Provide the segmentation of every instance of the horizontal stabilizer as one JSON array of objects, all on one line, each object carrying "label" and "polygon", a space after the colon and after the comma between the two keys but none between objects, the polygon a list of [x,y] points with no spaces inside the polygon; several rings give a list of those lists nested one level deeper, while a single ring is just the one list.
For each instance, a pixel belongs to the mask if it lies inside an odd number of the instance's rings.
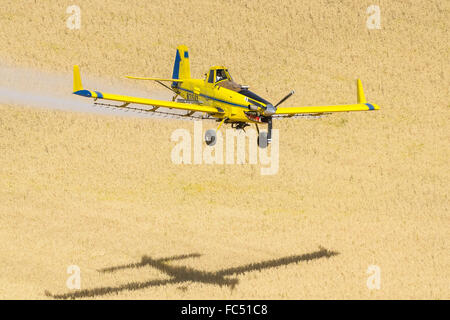
[{"label": "horizontal stabilizer", "polygon": [[183,80],[177,79],[158,78],[138,77],[130,76],[126,76],[126,78],[140,80],[146,80],[161,81],[178,82],[183,82]]}]

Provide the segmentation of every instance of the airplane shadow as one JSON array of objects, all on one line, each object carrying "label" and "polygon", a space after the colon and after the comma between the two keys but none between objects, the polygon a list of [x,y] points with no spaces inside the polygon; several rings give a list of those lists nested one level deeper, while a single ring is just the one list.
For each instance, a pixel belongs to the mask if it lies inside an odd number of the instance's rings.
[{"label": "airplane shadow", "polygon": [[212,272],[199,270],[184,266],[175,266],[167,264],[167,262],[177,260],[189,258],[197,258],[202,255],[196,253],[156,259],[147,256],[143,256],[140,262],[117,266],[110,267],[98,270],[99,272],[104,273],[115,272],[126,269],[150,266],[164,273],[171,278],[163,280],[151,280],[143,282],[131,282],[123,285],[112,287],[101,287],[76,291],[62,294],[53,294],[46,292],[47,296],[57,299],[65,299],[88,298],[109,294],[116,293],[127,290],[133,291],[151,287],[189,282],[195,282],[229,287],[232,289],[238,284],[239,280],[235,276],[249,272],[272,268],[307,261],[323,258],[329,258],[340,253],[331,251],[320,247],[319,250],[306,254],[289,256],[230,268],[223,269]]}]

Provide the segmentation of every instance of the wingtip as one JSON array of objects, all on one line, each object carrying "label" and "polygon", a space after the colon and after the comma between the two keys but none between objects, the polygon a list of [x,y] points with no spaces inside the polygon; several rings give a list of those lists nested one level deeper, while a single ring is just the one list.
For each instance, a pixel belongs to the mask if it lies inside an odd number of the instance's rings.
[{"label": "wingtip", "polygon": [[74,65],[73,68],[73,91],[74,93],[78,91],[83,90],[80,73],[79,67],[78,65]]},{"label": "wingtip", "polygon": [[358,77],[357,82],[357,102],[363,104],[367,102],[365,97],[361,80]]},{"label": "wingtip", "polygon": [[358,77],[357,82],[357,100],[359,104],[364,104],[368,106],[369,108],[369,110],[379,110],[380,108],[377,104],[369,103],[367,101],[365,97],[361,80]]}]

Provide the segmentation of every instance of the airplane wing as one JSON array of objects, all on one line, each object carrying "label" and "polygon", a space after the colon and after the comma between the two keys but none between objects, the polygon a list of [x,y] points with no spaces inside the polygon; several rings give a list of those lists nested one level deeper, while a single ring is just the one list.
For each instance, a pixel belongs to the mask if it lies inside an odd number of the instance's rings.
[{"label": "airplane wing", "polygon": [[273,268],[286,265],[293,263],[298,263],[304,261],[308,261],[318,259],[324,257],[328,258],[334,256],[338,254],[338,252],[331,251],[324,248],[319,248],[319,250],[310,253],[299,255],[290,256],[277,259],[268,260],[261,262],[257,263],[253,263],[237,267],[233,267],[221,270],[214,273],[219,276],[226,276],[237,275],[256,270],[260,271],[264,269]]},{"label": "airplane wing", "polygon": [[[223,113],[223,111],[211,106],[206,106],[198,104],[185,103],[151,99],[128,96],[106,93],[98,91],[87,90],[83,88],[79,68],[76,64],[73,69],[73,94],[96,99],[101,99],[121,102],[125,103],[119,106],[109,105],[114,107],[131,109],[145,111],[153,111],[160,107],[172,109],[186,110],[190,114],[197,112],[201,112],[209,114],[209,115]],[[154,107],[150,110],[127,107],[130,104],[148,105]]]},{"label": "airplane wing", "polygon": [[294,107],[278,107],[276,112],[274,116],[292,116],[304,114],[312,115],[317,114],[322,114],[338,112],[361,111],[365,111],[378,110],[379,106],[375,104],[367,103],[365,98],[361,81],[358,78],[357,83],[357,103],[355,104],[338,105],[318,106]]}]

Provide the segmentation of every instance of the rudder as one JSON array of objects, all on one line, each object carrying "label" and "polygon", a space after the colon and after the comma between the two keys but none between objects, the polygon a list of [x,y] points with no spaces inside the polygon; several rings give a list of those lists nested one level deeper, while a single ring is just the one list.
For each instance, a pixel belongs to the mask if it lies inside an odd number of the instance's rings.
[{"label": "rudder", "polygon": [[[179,45],[177,49],[174,65],[172,77],[172,79],[189,79],[191,78],[190,67],[188,47],[184,45]],[[179,83],[173,82],[171,87],[177,87]]]}]

